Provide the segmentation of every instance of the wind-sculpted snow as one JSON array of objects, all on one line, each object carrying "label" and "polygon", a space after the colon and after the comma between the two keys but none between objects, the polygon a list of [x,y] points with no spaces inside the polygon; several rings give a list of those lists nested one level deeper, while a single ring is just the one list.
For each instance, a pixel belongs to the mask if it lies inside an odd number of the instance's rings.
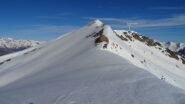
[{"label": "wind-sculpted snow", "polygon": [[[0,66],[0,104],[184,104],[185,100],[185,91],[181,89],[175,87],[167,83],[163,80],[161,80],[145,70],[138,67],[129,62],[127,58],[122,57],[114,52],[108,51],[107,50],[115,37],[111,35],[113,32],[109,33],[105,32],[111,29],[109,26],[104,27],[102,23],[97,21],[85,26],[78,30],[74,31],[59,38],[48,42],[35,51],[14,58],[10,61]],[[104,49],[100,47],[95,45],[95,39],[99,37],[93,37],[92,33],[93,34],[99,33],[102,29],[106,30],[102,34],[109,38],[108,47]],[[125,53],[126,55],[129,53]],[[136,55],[133,57],[137,57]]]}]

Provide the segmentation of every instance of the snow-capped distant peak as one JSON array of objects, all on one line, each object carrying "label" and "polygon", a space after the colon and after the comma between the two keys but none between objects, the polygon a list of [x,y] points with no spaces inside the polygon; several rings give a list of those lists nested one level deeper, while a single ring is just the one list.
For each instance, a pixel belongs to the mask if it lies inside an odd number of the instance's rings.
[{"label": "snow-capped distant peak", "polygon": [[184,55],[185,55],[185,43],[181,43],[169,42],[161,42],[162,46],[176,52],[178,52]]},{"label": "snow-capped distant peak", "polygon": [[0,38],[0,56],[8,54],[19,51],[21,51],[28,48],[33,47],[35,47],[42,43],[42,42],[30,40],[16,40],[12,38]]},{"label": "snow-capped distant peak", "polygon": [[12,38],[0,38],[0,48],[9,48],[13,49],[24,48],[36,46],[42,42],[30,40],[16,40]]}]

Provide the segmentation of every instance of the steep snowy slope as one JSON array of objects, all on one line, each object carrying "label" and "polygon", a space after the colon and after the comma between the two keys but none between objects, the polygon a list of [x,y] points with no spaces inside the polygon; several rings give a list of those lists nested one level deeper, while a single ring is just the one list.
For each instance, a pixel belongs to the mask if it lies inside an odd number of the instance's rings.
[{"label": "steep snowy slope", "polygon": [[141,68],[145,69],[150,72],[157,76],[157,77],[185,90],[185,57],[175,52],[169,50],[163,47],[160,43],[146,37],[135,32],[131,31],[122,31],[116,30],[118,31],[113,31],[109,26],[105,26],[108,32],[109,31],[107,36],[110,40],[109,44],[106,50],[110,51],[119,55],[127,59],[135,65]]},{"label": "steep snowy slope", "polygon": [[113,32],[109,26],[104,26],[100,21],[96,21],[78,30],[65,35],[57,39],[44,44],[41,48],[22,56],[14,58],[10,61],[0,66],[0,104],[183,104],[185,101],[185,91],[175,87],[157,78],[150,73],[133,65],[133,64],[128,61],[129,56],[127,52],[121,54],[128,55],[127,57],[119,57],[125,55],[117,55],[114,50],[111,50],[111,46],[112,42],[119,41],[121,42]]},{"label": "steep snowy slope", "polygon": [[181,43],[169,42],[164,42],[160,44],[164,45],[162,46],[176,52],[178,52],[184,55],[185,55],[185,43]]},{"label": "steep snowy slope", "polygon": [[26,49],[30,47],[34,47],[42,43],[42,42],[35,41],[31,40],[17,40],[10,38],[0,38],[0,56],[3,55],[10,53],[15,52]]}]

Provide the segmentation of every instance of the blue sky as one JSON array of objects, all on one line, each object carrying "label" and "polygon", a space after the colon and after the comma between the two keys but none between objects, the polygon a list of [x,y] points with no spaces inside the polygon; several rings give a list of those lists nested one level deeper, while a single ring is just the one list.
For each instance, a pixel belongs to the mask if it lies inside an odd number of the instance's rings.
[{"label": "blue sky", "polygon": [[127,23],[137,23],[130,28],[140,33],[155,39],[162,41],[166,41],[185,42],[185,0],[0,0],[0,37],[10,37],[18,39],[45,40],[49,40],[57,37],[64,33],[77,29],[95,19],[99,19],[105,23],[111,25],[115,29],[128,29]]}]

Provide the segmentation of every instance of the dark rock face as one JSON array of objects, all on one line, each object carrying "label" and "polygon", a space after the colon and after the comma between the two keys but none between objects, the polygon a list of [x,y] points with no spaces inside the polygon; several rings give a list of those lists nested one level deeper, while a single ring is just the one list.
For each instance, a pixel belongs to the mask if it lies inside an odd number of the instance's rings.
[{"label": "dark rock face", "polygon": [[170,57],[173,58],[177,59],[178,60],[179,60],[178,55],[180,55],[176,52],[172,51],[167,48],[166,51],[167,52],[168,52]]},{"label": "dark rock face", "polygon": [[109,43],[109,40],[106,36],[102,35],[96,39],[95,42],[96,43],[106,42]]},{"label": "dark rock face", "polygon": [[104,35],[103,34],[104,29],[103,29],[98,32],[93,33],[85,37],[88,38],[90,37],[93,38],[91,37],[95,38],[95,42],[94,40],[95,44],[96,45],[100,44],[98,43],[106,42],[106,44],[104,44],[103,48],[107,48],[109,41],[108,37],[107,37]]},{"label": "dark rock face", "polygon": [[96,37],[95,43],[96,45],[102,42],[106,42],[106,44],[104,44],[103,48],[107,48],[109,41],[109,40],[106,36],[103,35],[99,36],[97,39]]},{"label": "dark rock face", "polygon": [[185,56],[179,52],[175,52],[170,50],[171,49],[166,48],[166,52],[170,55],[168,56],[177,60],[178,60],[180,59],[184,65],[185,63]]},{"label": "dark rock face", "polygon": [[162,45],[158,42],[155,42],[155,41],[145,36],[139,35],[135,33],[132,34],[134,38],[142,42],[144,42],[149,46],[160,46]]},{"label": "dark rock face", "polygon": [[118,35],[116,34],[121,40],[127,41],[129,40],[121,35]]}]

